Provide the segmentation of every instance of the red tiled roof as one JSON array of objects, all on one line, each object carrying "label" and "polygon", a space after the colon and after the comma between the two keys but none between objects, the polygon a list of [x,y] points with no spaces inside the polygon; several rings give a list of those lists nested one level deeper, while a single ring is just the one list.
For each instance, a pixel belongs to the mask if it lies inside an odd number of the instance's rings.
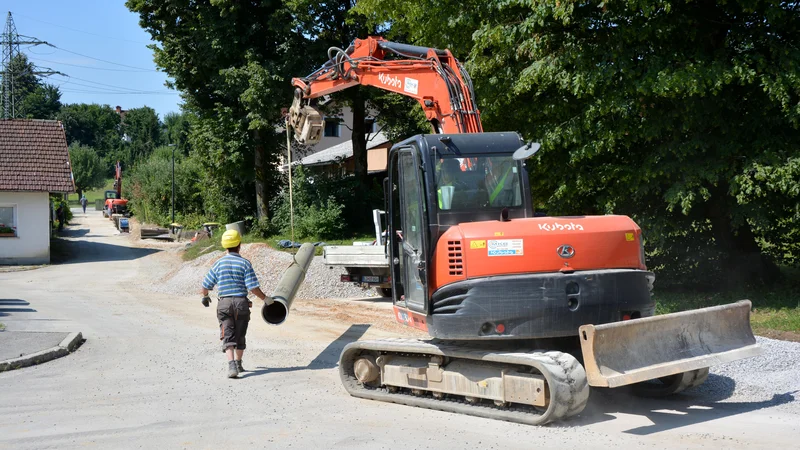
[{"label": "red tiled roof", "polygon": [[0,119],[0,190],[67,192],[75,191],[69,159],[68,148],[64,130],[60,122],[51,120],[11,119]]}]

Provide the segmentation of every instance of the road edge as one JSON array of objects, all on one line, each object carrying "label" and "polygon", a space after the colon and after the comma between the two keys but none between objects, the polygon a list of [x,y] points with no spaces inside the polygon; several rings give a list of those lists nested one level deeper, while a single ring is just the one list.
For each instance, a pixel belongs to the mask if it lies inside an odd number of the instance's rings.
[{"label": "road edge", "polygon": [[82,332],[71,332],[65,337],[59,345],[48,349],[26,355],[22,357],[10,359],[4,361],[0,361],[0,372],[9,371],[43,363],[65,356],[74,351],[83,341]]}]

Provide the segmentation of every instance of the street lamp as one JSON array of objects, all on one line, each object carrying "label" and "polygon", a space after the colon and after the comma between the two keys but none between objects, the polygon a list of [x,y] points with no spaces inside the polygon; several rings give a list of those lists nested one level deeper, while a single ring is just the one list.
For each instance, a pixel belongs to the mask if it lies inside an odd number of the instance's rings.
[{"label": "street lamp", "polygon": [[[174,224],[175,222],[175,150],[176,144],[168,144],[168,147],[172,147],[172,189],[171,212],[172,220],[171,223]],[[175,227],[171,224],[171,228]]]}]

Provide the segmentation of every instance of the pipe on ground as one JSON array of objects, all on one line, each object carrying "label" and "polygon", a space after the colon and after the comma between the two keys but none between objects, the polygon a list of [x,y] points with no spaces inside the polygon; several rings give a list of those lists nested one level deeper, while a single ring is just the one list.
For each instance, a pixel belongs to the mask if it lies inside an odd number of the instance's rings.
[{"label": "pipe on ground", "polygon": [[285,321],[295,296],[305,278],[306,272],[313,258],[315,249],[313,245],[309,243],[305,243],[298,250],[291,265],[285,270],[278,284],[272,294],[273,303],[269,305],[265,303],[262,308],[261,314],[265,322],[272,325],[280,325]]}]

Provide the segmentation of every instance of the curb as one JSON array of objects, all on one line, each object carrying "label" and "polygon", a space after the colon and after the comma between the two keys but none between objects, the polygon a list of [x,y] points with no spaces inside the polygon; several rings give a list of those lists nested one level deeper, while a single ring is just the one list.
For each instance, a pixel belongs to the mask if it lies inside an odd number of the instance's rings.
[{"label": "curb", "polygon": [[12,370],[30,366],[50,361],[57,358],[62,357],[73,351],[83,342],[83,338],[81,332],[72,332],[57,346],[17,358],[0,361],[0,372]]}]

